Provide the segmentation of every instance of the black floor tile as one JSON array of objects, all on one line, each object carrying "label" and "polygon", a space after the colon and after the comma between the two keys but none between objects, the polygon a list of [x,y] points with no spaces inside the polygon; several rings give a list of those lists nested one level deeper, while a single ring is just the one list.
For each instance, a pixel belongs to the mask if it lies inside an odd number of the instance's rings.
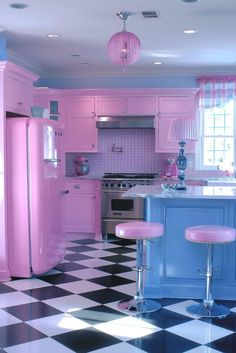
[{"label": "black floor tile", "polygon": [[236,351],[236,333],[232,333],[234,334],[229,335],[218,340],[214,341],[207,345],[208,346],[223,353],[235,353]]},{"label": "black floor tile", "polygon": [[87,268],[87,267],[77,263],[71,262],[65,262],[67,263],[62,263],[56,266],[55,268],[58,270],[65,272],[71,271],[78,270],[82,269]]},{"label": "black floor tile", "polygon": [[103,305],[99,305],[99,306],[92,307],[87,309],[80,310],[72,312],[72,315],[86,322],[91,325],[95,325],[101,323],[107,322],[121,318],[126,316],[127,315],[113,309]]},{"label": "black floor tile", "polygon": [[90,352],[94,350],[101,349],[113,344],[119,343],[121,341],[114,337],[110,335],[100,332],[95,329],[91,327],[87,329],[79,330],[55,336],[52,338],[54,339],[67,347],[72,350],[79,353],[85,353]]},{"label": "black floor tile", "polygon": [[97,267],[97,269],[101,271],[110,273],[111,274],[117,274],[127,272],[131,270],[130,267],[118,264],[110,264],[112,265],[108,265]]},{"label": "black floor tile", "polygon": [[36,319],[49,316],[56,315],[61,313],[62,312],[42,302],[38,301],[33,303],[18,305],[2,309],[4,310],[10,314],[23,321],[27,321]]},{"label": "black floor tile", "polygon": [[192,319],[188,317],[174,312],[169,310],[165,310],[163,307],[161,310],[153,312],[141,314],[141,318],[149,323],[159,327],[163,329],[166,329],[173,326],[184,323],[188,321],[191,321]]},{"label": "black floor tile", "polygon": [[102,243],[104,242],[93,240],[95,239],[91,239],[83,238],[84,239],[74,240],[71,242],[78,244],[85,244],[83,245],[88,244],[86,245],[90,244],[93,244]]},{"label": "black floor tile", "polygon": [[59,284],[71,282],[76,281],[78,281],[78,278],[71,275],[69,275],[65,273],[60,273],[49,276],[42,276],[38,278],[46,282],[53,284]]},{"label": "black floor tile", "polygon": [[131,344],[138,348],[143,350],[148,353],[182,353],[199,346],[199,345],[191,341],[181,337],[173,334],[166,331],[160,331],[149,335],[128,341],[130,345]]},{"label": "black floor tile", "polygon": [[46,287],[33,289],[22,291],[22,292],[35,298],[39,300],[44,300],[59,297],[69,295],[71,295],[71,292],[65,290],[58,287],[52,286],[48,286],[50,287]]},{"label": "black floor tile", "polygon": [[123,263],[131,261],[132,261],[136,260],[132,257],[127,256],[123,255],[114,255],[110,256],[102,257],[101,259],[108,261],[110,261],[116,263]]},{"label": "black floor tile", "polygon": [[134,281],[124,278],[116,276],[117,275],[108,275],[110,276],[99,277],[92,279],[90,279],[90,283],[91,282],[105,286],[109,288],[109,287],[113,287],[121,285],[128,284],[134,282]]},{"label": "black floor tile", "polygon": [[0,294],[3,294],[12,292],[16,291],[16,290],[2,283],[0,283]]},{"label": "black floor tile", "polygon": [[109,251],[113,253],[120,254],[130,253],[134,252],[135,254],[136,250],[136,249],[129,248],[125,247],[115,247],[117,248],[112,248],[106,249]]},{"label": "black floor tile", "polygon": [[95,248],[85,245],[76,245],[74,246],[69,246],[67,249],[69,250],[79,252],[77,253],[84,252],[92,251],[96,250]]},{"label": "black floor tile", "polygon": [[17,323],[19,324],[10,325],[2,327],[0,327],[0,347],[3,348],[12,346],[23,343],[28,342],[46,337],[45,335],[26,324],[24,323]]},{"label": "black floor tile", "polygon": [[75,253],[66,254],[64,258],[66,259],[64,260],[75,261],[82,261],[84,260],[91,259],[91,257],[86,255],[75,252]]},{"label": "black floor tile", "polygon": [[86,293],[81,293],[80,295],[89,299],[92,300],[96,301],[101,304],[104,304],[117,301],[131,298],[131,296],[125,294],[114,290],[113,289],[105,288],[107,289],[103,289],[90,292]]}]

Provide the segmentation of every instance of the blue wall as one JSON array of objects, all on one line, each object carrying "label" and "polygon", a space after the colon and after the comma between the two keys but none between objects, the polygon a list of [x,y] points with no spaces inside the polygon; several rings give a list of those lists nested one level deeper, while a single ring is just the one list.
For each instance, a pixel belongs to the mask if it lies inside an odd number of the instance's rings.
[{"label": "blue wall", "polygon": [[153,76],[149,77],[91,77],[69,78],[41,78],[37,81],[35,85],[39,87],[45,87],[67,89],[88,89],[111,88],[195,88],[199,86],[197,86],[196,77],[192,76]]}]

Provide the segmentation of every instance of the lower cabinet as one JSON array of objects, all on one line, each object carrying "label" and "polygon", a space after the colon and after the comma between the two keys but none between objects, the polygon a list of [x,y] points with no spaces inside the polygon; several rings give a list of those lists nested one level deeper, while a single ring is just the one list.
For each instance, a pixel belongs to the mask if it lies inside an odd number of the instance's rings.
[{"label": "lower cabinet", "polygon": [[65,232],[82,233],[93,233],[96,239],[100,239],[101,235],[101,227],[100,204],[100,182],[92,180],[72,180],[66,182],[66,191],[68,192],[65,198],[64,230]]}]

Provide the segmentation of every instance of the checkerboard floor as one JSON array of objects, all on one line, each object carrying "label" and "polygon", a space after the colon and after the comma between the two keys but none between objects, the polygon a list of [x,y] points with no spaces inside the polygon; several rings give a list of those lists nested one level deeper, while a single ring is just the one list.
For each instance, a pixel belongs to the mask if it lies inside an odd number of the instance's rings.
[{"label": "checkerboard floor", "polygon": [[16,279],[0,284],[0,352],[15,353],[70,353],[74,352],[83,353],[87,352],[102,353],[236,353],[236,301],[229,301],[225,303],[231,310],[230,316],[223,319],[206,319],[193,317],[185,311],[185,307],[195,301],[191,300],[169,299],[159,299],[162,306],[161,310],[151,313],[139,315],[122,313],[117,307],[117,302],[123,299],[130,298],[135,291],[135,273],[129,268],[135,264],[135,245],[130,241],[115,239],[106,243],[87,239],[68,241],[65,259],[56,268],[46,275],[29,279]]}]

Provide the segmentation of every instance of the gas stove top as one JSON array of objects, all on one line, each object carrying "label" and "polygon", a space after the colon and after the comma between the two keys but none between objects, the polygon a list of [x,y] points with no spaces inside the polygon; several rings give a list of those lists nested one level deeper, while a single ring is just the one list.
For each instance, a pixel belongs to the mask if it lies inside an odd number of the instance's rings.
[{"label": "gas stove top", "polygon": [[103,181],[102,188],[104,189],[113,190],[118,189],[126,190],[136,185],[149,185],[153,184],[154,180],[158,177],[158,173],[105,173],[102,179]]}]

